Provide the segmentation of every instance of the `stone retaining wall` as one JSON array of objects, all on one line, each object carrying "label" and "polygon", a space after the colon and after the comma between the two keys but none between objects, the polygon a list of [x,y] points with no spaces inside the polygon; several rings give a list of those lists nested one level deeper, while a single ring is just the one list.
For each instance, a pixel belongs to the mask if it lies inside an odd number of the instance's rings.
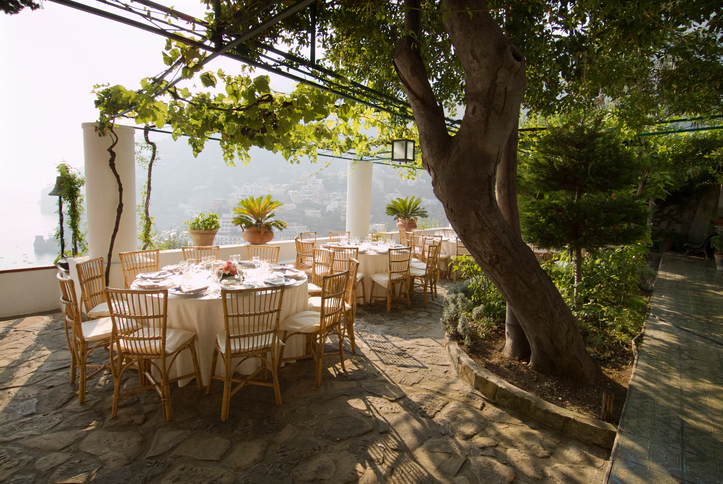
[{"label": "stone retaining wall", "polygon": [[458,345],[455,338],[447,335],[446,340],[446,347],[449,358],[459,377],[472,387],[482,393],[487,399],[519,414],[536,420],[553,429],[557,430],[586,443],[600,446],[608,450],[612,449],[615,440],[617,429],[614,425],[576,413],[549,403],[514,386],[486,370],[470,358]]}]

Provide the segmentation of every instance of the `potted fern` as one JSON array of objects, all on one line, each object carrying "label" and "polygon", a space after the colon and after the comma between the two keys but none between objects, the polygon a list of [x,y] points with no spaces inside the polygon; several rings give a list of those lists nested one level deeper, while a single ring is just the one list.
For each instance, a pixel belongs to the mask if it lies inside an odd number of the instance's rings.
[{"label": "potted fern", "polygon": [[200,212],[191,222],[186,222],[189,227],[189,234],[192,240],[193,246],[212,246],[217,232],[220,228],[220,224],[218,215],[214,213],[205,214],[204,212]]},{"label": "potted fern", "polygon": [[265,244],[272,240],[274,236],[272,229],[282,230],[286,228],[286,222],[279,220],[274,220],[275,214],[274,210],[283,205],[283,203],[272,199],[270,195],[255,197],[248,197],[239,201],[238,206],[233,208],[235,214],[231,223],[242,227],[243,231],[242,238],[253,245],[260,245]]},{"label": "potted fern", "polygon": [[421,198],[414,196],[403,198],[400,197],[393,200],[386,206],[386,214],[393,217],[397,220],[397,228],[401,231],[409,231],[416,228],[418,218],[427,218],[428,212],[421,205]]}]

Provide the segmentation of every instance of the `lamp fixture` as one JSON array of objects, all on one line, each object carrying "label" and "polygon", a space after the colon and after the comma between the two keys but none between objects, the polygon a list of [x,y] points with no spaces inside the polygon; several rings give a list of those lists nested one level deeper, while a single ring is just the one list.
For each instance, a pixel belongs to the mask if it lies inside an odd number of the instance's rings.
[{"label": "lamp fixture", "polygon": [[392,152],[391,157],[392,161],[408,163],[414,162],[415,158],[415,144],[414,140],[406,139],[396,139],[392,141]]}]

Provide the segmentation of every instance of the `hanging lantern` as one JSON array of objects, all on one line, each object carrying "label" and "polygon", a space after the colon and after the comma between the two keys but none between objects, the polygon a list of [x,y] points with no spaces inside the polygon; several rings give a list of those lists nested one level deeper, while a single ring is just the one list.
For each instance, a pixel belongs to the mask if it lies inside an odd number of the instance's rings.
[{"label": "hanging lantern", "polygon": [[414,140],[404,139],[396,139],[392,141],[392,154],[391,159],[393,161],[405,163],[412,163],[415,159],[415,144]]}]

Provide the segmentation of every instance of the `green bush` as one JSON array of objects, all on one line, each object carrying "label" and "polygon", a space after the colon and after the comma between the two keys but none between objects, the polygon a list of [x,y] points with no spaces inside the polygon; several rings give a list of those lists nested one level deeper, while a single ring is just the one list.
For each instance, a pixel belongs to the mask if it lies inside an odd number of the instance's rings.
[{"label": "green bush", "polygon": [[[646,257],[648,249],[641,245],[631,245],[606,248],[591,252],[584,257],[582,268],[583,274],[580,295],[583,305],[580,311],[573,310],[590,353],[600,359],[611,359],[617,353],[630,351],[631,340],[642,330],[647,304],[646,293],[651,290],[652,271],[648,268]],[[574,281],[573,264],[566,253],[560,253],[542,265],[560,291],[568,306],[573,308],[573,285]]]},{"label": "green bush", "polygon": [[462,256],[455,260],[455,266],[459,269],[466,280],[453,286],[449,292],[445,302],[442,324],[448,331],[456,336],[463,342],[467,342],[474,338],[483,339],[492,332],[495,328],[499,328],[504,324],[506,308],[504,299],[491,282],[470,256]]},{"label": "green bush", "polygon": [[[646,294],[651,291],[652,272],[646,264],[647,247],[639,245],[607,248],[588,253],[584,258],[582,267],[583,273],[580,295],[583,305],[581,311],[574,311],[574,265],[567,252],[558,253],[543,265],[576,317],[589,352],[598,359],[611,360],[622,353],[629,354],[632,339],[642,330],[647,304]],[[466,280],[452,287],[445,301],[442,323],[446,330],[465,342],[475,338],[483,339],[496,328],[502,329],[505,319],[505,301],[490,281],[481,271],[472,258],[464,255],[453,262]]]}]

